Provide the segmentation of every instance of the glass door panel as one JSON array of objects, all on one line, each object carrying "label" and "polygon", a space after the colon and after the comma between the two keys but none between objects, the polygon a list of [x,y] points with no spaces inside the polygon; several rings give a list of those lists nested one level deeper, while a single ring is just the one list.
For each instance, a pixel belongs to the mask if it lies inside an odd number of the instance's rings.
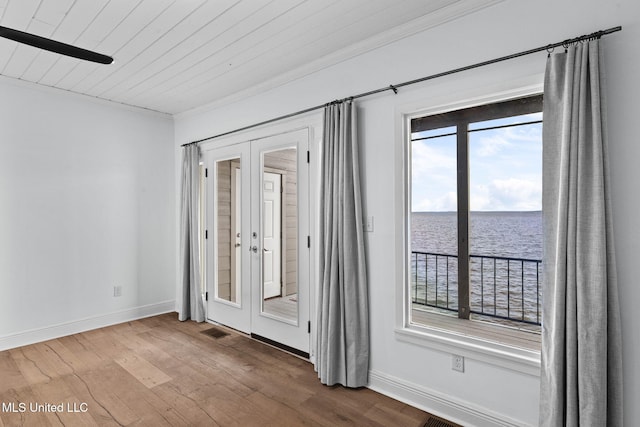
[{"label": "glass door panel", "polygon": [[250,292],[250,237],[248,231],[250,227],[249,191],[242,190],[250,185],[249,167],[250,147],[249,142],[206,152],[207,175],[207,227],[208,231],[207,246],[207,271],[211,272],[207,277],[208,300],[207,305],[207,315],[208,319],[234,328],[244,332],[250,332],[251,315]]},{"label": "glass door panel", "polygon": [[298,226],[297,191],[297,147],[289,147],[263,153],[262,160],[263,169],[262,174],[263,264],[262,291],[262,312],[294,322],[298,320],[297,276]]},{"label": "glass door panel", "polygon": [[215,200],[216,210],[215,214],[216,231],[214,235],[217,241],[216,268],[215,273],[216,277],[215,298],[237,304],[240,302],[241,259],[240,246],[241,236],[239,219],[240,213],[241,188],[238,181],[240,173],[240,158],[216,161],[216,183]]}]

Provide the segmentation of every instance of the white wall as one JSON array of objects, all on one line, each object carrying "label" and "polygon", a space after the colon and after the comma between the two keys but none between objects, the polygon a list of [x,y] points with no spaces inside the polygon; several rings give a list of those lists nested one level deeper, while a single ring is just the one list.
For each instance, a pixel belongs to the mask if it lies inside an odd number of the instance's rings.
[{"label": "white wall", "polygon": [[[176,118],[176,145],[368,90],[532,48],[622,24],[623,31],[603,38],[608,75],[607,88],[609,111],[614,214],[623,322],[625,389],[625,415],[628,426],[640,418],[640,408],[634,403],[640,393],[640,378],[635,366],[640,357],[640,336],[635,329],[640,320],[640,287],[636,286],[640,265],[636,260],[640,231],[636,219],[640,204],[640,194],[636,187],[640,174],[637,163],[640,153],[634,117],[640,116],[636,78],[640,73],[640,58],[636,44],[640,37],[640,3],[635,0],[610,2],[569,0],[561,1],[546,0],[538,2],[507,1],[485,10],[386,46],[249,99],[214,108],[181,115]],[[452,372],[450,354],[397,340],[395,332],[395,287],[400,267],[392,254],[398,239],[396,223],[399,219],[393,202],[399,171],[389,166],[398,149],[396,124],[398,112],[410,108],[431,107],[489,95],[493,92],[541,85],[546,54],[542,53],[439,79],[401,90],[399,95],[384,94],[362,100],[360,104],[365,214],[375,216],[375,232],[367,234],[371,312],[371,373],[374,387],[468,424],[488,425],[492,423],[537,424],[539,379],[535,376],[467,357],[465,374]]]},{"label": "white wall", "polygon": [[[173,310],[175,294],[175,241],[173,119],[169,116],[152,113],[2,78],[0,82],[0,350],[22,344],[159,312]],[[122,286],[122,297],[113,297],[114,285]]]}]

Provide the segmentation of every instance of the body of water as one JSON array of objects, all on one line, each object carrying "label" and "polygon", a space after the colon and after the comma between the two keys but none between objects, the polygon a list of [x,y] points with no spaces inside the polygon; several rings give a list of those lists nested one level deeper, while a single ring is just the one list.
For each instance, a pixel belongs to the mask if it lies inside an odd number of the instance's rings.
[{"label": "body of water", "polygon": [[[542,259],[542,211],[533,211],[531,212],[470,212],[470,254],[519,258]],[[411,217],[412,227],[412,251],[443,253],[457,255],[457,214],[453,212],[414,212]]]},{"label": "body of water", "polygon": [[[538,323],[541,298],[541,263],[518,261],[512,259],[542,260],[542,212],[529,212],[471,212],[469,237],[471,258],[470,265],[471,307],[473,311]],[[412,217],[412,289],[414,302],[457,310],[457,217],[455,212],[413,212]]]}]

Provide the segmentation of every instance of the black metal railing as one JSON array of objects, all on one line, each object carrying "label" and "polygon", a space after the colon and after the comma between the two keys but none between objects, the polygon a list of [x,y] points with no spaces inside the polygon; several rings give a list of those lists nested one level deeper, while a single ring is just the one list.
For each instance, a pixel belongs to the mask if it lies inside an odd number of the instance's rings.
[{"label": "black metal railing", "polygon": [[[540,325],[541,305],[540,268],[542,260],[532,259],[478,255],[470,255],[469,269],[470,277],[470,297],[471,313],[535,325]],[[413,303],[451,311],[458,311],[457,285],[458,265],[457,255],[412,251],[411,267],[412,295]]]}]

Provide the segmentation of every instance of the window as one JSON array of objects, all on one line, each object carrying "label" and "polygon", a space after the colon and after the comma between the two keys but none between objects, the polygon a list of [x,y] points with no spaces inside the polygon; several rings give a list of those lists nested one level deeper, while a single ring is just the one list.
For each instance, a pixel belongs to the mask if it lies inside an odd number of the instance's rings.
[{"label": "window", "polygon": [[[408,242],[410,246],[406,257],[409,275],[407,282],[409,322],[414,325],[436,326],[468,333],[482,325],[499,325],[497,341],[533,349],[538,348],[541,314],[542,210],[542,95],[529,97],[412,119],[410,123]],[[447,316],[476,322],[446,322]]]}]

